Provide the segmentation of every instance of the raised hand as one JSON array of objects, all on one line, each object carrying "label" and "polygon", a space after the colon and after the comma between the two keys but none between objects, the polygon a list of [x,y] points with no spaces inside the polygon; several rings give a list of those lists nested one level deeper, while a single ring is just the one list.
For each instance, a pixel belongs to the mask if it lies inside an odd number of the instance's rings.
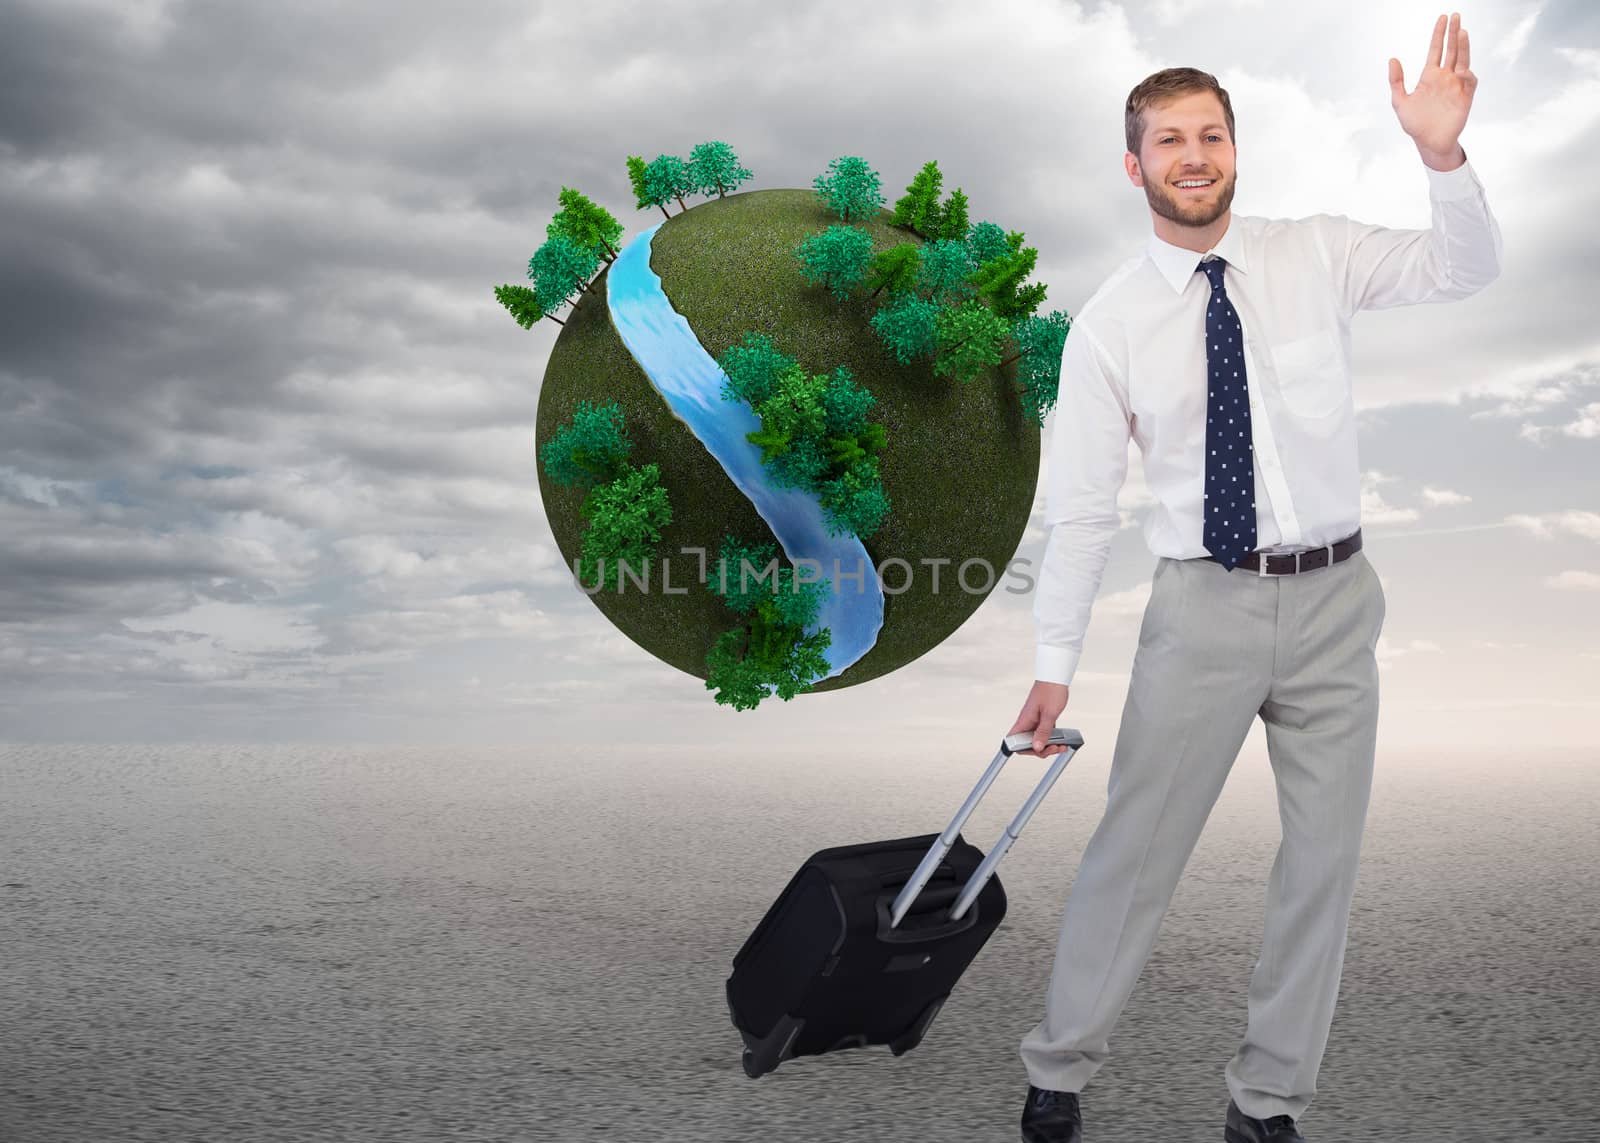
[{"label": "raised hand", "polygon": [[[1466,29],[1460,26],[1459,12],[1448,16],[1440,15],[1434,29],[1426,62],[1413,91],[1405,92],[1401,62],[1393,57],[1388,61],[1392,104],[1402,127],[1425,156],[1445,157],[1455,154],[1459,137],[1467,119],[1478,78],[1469,70],[1470,46]],[[1446,26],[1449,30],[1449,43],[1446,47]]]}]

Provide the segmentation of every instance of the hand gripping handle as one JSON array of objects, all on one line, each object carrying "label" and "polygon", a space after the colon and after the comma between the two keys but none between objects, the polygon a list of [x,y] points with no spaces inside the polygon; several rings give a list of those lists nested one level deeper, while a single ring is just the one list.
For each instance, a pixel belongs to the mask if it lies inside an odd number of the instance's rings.
[{"label": "hand gripping handle", "polygon": [[[1033,733],[1023,732],[1003,738],[998,752],[952,820],[936,840],[895,900],[891,915],[891,927],[896,927],[951,848],[961,829],[1013,753],[1032,748]],[[1046,744],[1069,747],[1059,754],[967,883],[951,910],[950,919],[955,920],[963,916],[1068,762],[1083,744],[1082,735],[1076,729],[1055,728]]]}]

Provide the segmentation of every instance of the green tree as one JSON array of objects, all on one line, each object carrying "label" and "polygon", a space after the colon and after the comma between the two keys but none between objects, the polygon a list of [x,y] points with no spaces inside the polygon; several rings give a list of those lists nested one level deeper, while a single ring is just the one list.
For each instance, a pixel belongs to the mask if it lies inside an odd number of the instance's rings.
[{"label": "green tree", "polygon": [[578,290],[586,290],[598,297],[601,292],[589,286],[589,278],[600,265],[600,258],[588,247],[581,247],[563,234],[558,234],[533,251],[533,258],[528,259],[528,277],[533,280],[533,290],[546,305],[547,311],[561,304]]},{"label": "green tree", "polygon": [[878,173],[860,157],[846,156],[832,159],[826,173],[815,178],[814,186],[827,207],[847,222],[853,218],[874,217],[884,204]]},{"label": "green tree", "polygon": [[718,637],[707,659],[707,689],[718,690],[717,703],[751,710],[773,691],[787,701],[817,677],[827,674],[826,648],[831,644],[831,632],[825,628],[807,636],[806,629],[817,622],[828,586],[823,580],[801,582],[796,568],[779,564],[772,544],[744,545],[730,535],[724,535],[717,569],[708,577],[710,589],[748,621]]},{"label": "green tree", "polygon": [[868,271],[867,284],[872,287],[871,298],[875,298],[885,288],[896,290],[911,290],[914,286],[920,263],[920,252],[915,244],[903,243],[879,252],[872,257]]},{"label": "green tree", "polygon": [[972,226],[965,237],[972,263],[976,267],[980,266],[994,258],[1010,253],[1012,248],[1003,229],[993,222],[983,221]]},{"label": "green tree", "polygon": [[827,437],[826,442],[830,473],[841,474],[878,454],[886,443],[886,432],[882,423],[868,422],[852,433]]},{"label": "green tree", "polygon": [[527,276],[534,282],[532,288],[507,284],[495,288],[495,296],[523,329],[530,328],[539,316],[547,317],[561,325],[566,324],[553,313],[568,301],[574,290],[586,289],[598,297],[598,292],[588,283],[599,262],[593,250],[579,245],[563,234],[547,240],[530,260]]},{"label": "green tree", "polygon": [[715,701],[721,705],[729,705],[738,710],[754,710],[769,693],[763,665],[754,658],[746,658],[743,651],[749,640],[749,624],[727,630],[717,638],[706,660],[707,668],[706,689],[715,691]]},{"label": "green tree", "polygon": [[824,413],[823,431],[828,437],[855,433],[865,422],[867,416],[877,399],[870,391],[858,385],[847,366],[839,365],[828,380],[822,392],[821,402]]},{"label": "green tree", "polygon": [[890,302],[878,310],[870,320],[870,324],[886,347],[901,364],[910,364],[915,358],[932,355],[935,351],[935,324],[940,308],[936,303],[919,298],[911,291],[900,291],[892,295]]},{"label": "green tree", "polygon": [[602,589],[621,591],[622,563],[635,571],[635,577],[647,583],[654,551],[662,530],[673,518],[666,488],[659,486],[659,467],[653,463],[637,468],[626,464],[619,478],[591,489],[579,509],[588,522],[581,545],[579,565],[582,583],[599,583]]},{"label": "green tree", "polygon": [[780,373],[772,393],[754,409],[761,419],[763,431],[781,433],[789,441],[820,437],[826,424],[826,415],[822,400],[826,379],[821,376],[808,376],[802,368],[796,367]]},{"label": "green tree", "polygon": [[696,145],[691,152],[689,163],[689,173],[696,192],[708,196],[714,192],[721,198],[727,191],[736,190],[740,183],[753,177],[751,171],[741,166],[731,146],[725,142],[711,141]]},{"label": "green tree", "polygon": [[765,394],[753,405],[761,427],[746,434],[746,440],[762,449],[762,461],[773,487],[818,492],[828,480],[879,454],[887,439],[883,425],[865,420],[877,398],[856,383],[849,368],[841,365],[830,375],[810,375],[797,363],[776,353],[762,334],[747,334],[743,344],[724,354],[720,363],[731,376],[722,393],[725,399],[736,399],[746,392]]},{"label": "green tree", "polygon": [[1006,237],[1011,252],[990,259],[972,273],[971,282],[979,297],[983,297],[998,316],[1013,320],[1032,314],[1045,297],[1046,287],[1043,283],[1021,284],[1033,271],[1038,253],[1035,247],[1022,247],[1022,232],[1013,232]]},{"label": "green tree", "polygon": [[768,598],[772,604],[775,617],[779,622],[799,632],[816,623],[831,585],[826,579],[800,581],[797,567],[779,567],[776,588]]},{"label": "green tree", "polygon": [[865,420],[876,400],[872,393],[856,384],[849,369],[842,365],[837,367],[824,388],[822,398],[825,419],[823,434],[831,474],[840,474],[879,452],[886,443],[886,434],[883,424]]},{"label": "green tree", "polygon": [[571,422],[560,426],[544,447],[542,454],[546,474],[560,485],[589,487],[616,479],[623,474],[633,443],[627,435],[621,408],[614,400],[601,406],[587,400],[580,400]]},{"label": "green tree", "polygon": [[816,622],[829,585],[823,580],[800,582],[796,566],[781,561],[771,543],[744,546],[730,534],[725,534],[717,562],[710,570],[708,588],[738,614],[751,616],[762,604],[772,601],[776,606],[776,616],[782,623],[802,629]]},{"label": "green tree", "polygon": [[813,436],[797,436],[790,440],[787,449],[773,458],[769,466],[771,484],[777,488],[792,488],[812,492],[827,477],[830,467],[824,446],[820,438]]},{"label": "green tree", "polygon": [[845,300],[865,276],[871,254],[872,238],[863,228],[847,225],[833,225],[826,230],[803,240],[796,249],[802,274],[809,284],[823,283],[838,300]]},{"label": "green tree", "polygon": [[814,682],[829,670],[825,652],[831,641],[831,633],[826,627],[808,636],[784,620],[774,599],[760,603],[749,623],[721,634],[707,657],[708,675],[705,688],[716,691],[716,702],[740,710],[753,709],[773,693],[787,702]]},{"label": "green tree", "polygon": [[836,478],[824,483],[820,490],[820,499],[826,513],[825,526],[831,536],[854,534],[863,540],[877,531],[890,509],[890,501],[881,484],[877,458],[873,456],[865,459]]},{"label": "green tree", "polygon": [[940,313],[936,322],[937,354],[933,368],[934,374],[952,376],[963,382],[972,380],[987,366],[997,365],[1001,358],[1001,346],[1010,329],[1010,324],[978,300],[972,299],[958,306]]},{"label": "green tree", "polygon": [[707,589],[719,597],[737,614],[747,615],[761,599],[769,597],[777,590],[780,582],[777,574],[780,570],[775,547],[771,543],[743,544],[731,534],[724,534],[717,558],[707,570]]},{"label": "green tree", "polygon": [[935,236],[932,225],[938,221],[940,212],[939,203],[942,186],[942,176],[936,161],[928,161],[908,186],[906,194],[895,203],[893,224],[910,228],[927,239]]},{"label": "green tree", "polygon": [[494,295],[510,313],[519,326],[528,330],[541,317],[547,317],[564,327],[563,321],[547,310],[557,308],[565,299],[557,298],[552,307],[547,307],[535,289],[525,286],[505,284],[495,287]]},{"label": "green tree", "polygon": [[645,174],[646,197],[652,205],[660,205],[666,214],[664,203],[669,199],[676,199],[681,210],[687,210],[681,196],[694,193],[695,187],[686,163],[677,156],[664,154],[659,156],[646,167]]},{"label": "green tree", "polygon": [[829,667],[825,652],[831,644],[831,631],[826,627],[802,637],[789,646],[783,660],[775,665],[769,678],[779,698],[789,701],[797,694],[810,689],[814,681],[827,675]]},{"label": "green tree", "polygon": [[1057,401],[1062,356],[1065,342],[1072,324],[1067,312],[1056,310],[1044,316],[1030,315],[1018,320],[1013,327],[1013,336],[1019,348],[1018,354],[999,362],[1001,366],[1020,360],[1019,370],[1020,398],[1024,409],[1042,426],[1050,409]]},{"label": "green tree", "polygon": [[563,186],[558,197],[561,209],[547,226],[547,237],[563,236],[605,258],[608,262],[615,259],[618,252],[614,244],[623,235],[624,227],[610,213],[575,189]]},{"label": "green tree", "polygon": [[636,198],[636,208],[643,210],[655,205],[662,210],[665,217],[670,217],[664,205],[670,195],[663,194],[657,197],[649,181],[648,168],[641,156],[628,156],[627,163],[630,183]]},{"label": "green tree", "polygon": [[969,226],[968,217],[968,199],[958,186],[942,209],[938,230],[939,237],[958,242],[965,242]]},{"label": "green tree", "polygon": [[839,437],[830,437],[825,440],[830,471],[840,473],[847,471],[853,466],[865,460],[869,454],[859,439],[852,435]]},{"label": "green tree", "polygon": [[972,295],[973,288],[968,281],[968,276],[972,271],[967,248],[964,242],[940,238],[930,242],[923,248],[916,288],[931,300],[943,306],[961,302]]},{"label": "green tree", "polygon": [[797,360],[775,349],[768,335],[748,330],[742,342],[727,349],[717,361],[726,377],[720,395],[726,400],[743,400],[755,408],[771,395],[780,374],[796,366]]},{"label": "green tree", "polygon": [[762,464],[768,464],[787,453],[794,443],[793,431],[780,427],[775,423],[746,434],[746,439],[762,449]]}]

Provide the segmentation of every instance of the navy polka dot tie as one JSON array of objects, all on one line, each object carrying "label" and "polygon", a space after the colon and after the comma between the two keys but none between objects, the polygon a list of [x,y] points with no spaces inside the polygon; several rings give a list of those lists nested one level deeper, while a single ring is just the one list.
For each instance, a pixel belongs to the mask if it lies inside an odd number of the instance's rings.
[{"label": "navy polka dot tie", "polygon": [[1206,312],[1206,341],[1208,384],[1204,506],[1204,547],[1230,572],[1256,545],[1256,523],[1252,433],[1241,324],[1224,288],[1224,259],[1216,258],[1201,261],[1196,270],[1206,274],[1212,289]]}]

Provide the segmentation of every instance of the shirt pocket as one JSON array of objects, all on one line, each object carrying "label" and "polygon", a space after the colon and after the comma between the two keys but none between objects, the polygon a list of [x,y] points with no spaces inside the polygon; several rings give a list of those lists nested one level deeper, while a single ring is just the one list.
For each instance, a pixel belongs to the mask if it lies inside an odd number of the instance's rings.
[{"label": "shirt pocket", "polygon": [[1270,348],[1282,402],[1291,413],[1304,417],[1323,417],[1335,411],[1342,405],[1346,395],[1346,379],[1339,340],[1330,332],[1324,331],[1313,335],[1276,344]]}]

